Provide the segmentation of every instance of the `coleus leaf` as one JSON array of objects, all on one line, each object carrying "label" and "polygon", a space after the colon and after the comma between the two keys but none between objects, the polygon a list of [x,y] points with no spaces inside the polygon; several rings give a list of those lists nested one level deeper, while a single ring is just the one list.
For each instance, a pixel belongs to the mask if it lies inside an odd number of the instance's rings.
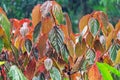
[{"label": "coleus leaf", "polygon": [[64,13],[64,15],[66,20],[67,32],[69,33],[67,33],[70,37],[70,35],[72,31],[72,24],[70,18],[67,13]]},{"label": "coleus leaf", "polygon": [[37,46],[40,53],[41,58],[44,54],[43,54],[46,48],[46,44],[48,37],[48,35],[46,34],[44,34],[40,36],[37,43]]},{"label": "coleus leaf", "polygon": [[84,16],[80,19],[79,26],[80,31],[81,33],[84,28],[88,23],[90,16],[90,14],[88,14]]},{"label": "coleus leaf", "polygon": [[93,15],[93,17],[97,19],[100,25],[100,29],[101,28],[104,35],[105,36],[107,36],[107,30],[108,22],[108,18],[106,14],[104,12],[100,11],[95,11]]},{"label": "coleus leaf", "polygon": [[100,73],[98,69],[96,64],[93,64],[89,70],[88,73],[88,79],[91,80],[102,80],[101,74]]},{"label": "coleus leaf", "polygon": [[32,58],[27,65],[26,69],[25,70],[25,76],[30,80],[33,78],[36,67],[36,62],[34,58]]},{"label": "coleus leaf", "polygon": [[116,59],[115,60],[115,64],[119,64],[120,62],[120,48],[117,52]]},{"label": "coleus leaf", "polygon": [[0,14],[0,23],[2,27],[5,32],[5,33],[7,36],[8,40],[10,40],[10,30],[11,26],[9,21],[5,15],[4,14]]},{"label": "coleus leaf", "polygon": [[52,80],[62,80],[61,75],[59,71],[56,67],[52,67],[52,69],[50,71],[50,76]]},{"label": "coleus leaf", "polygon": [[32,21],[34,26],[36,26],[41,20],[41,14],[40,9],[41,5],[39,4],[38,4],[33,8],[32,13]]},{"label": "coleus leaf", "polygon": [[63,32],[61,31],[62,30],[57,27],[59,26],[54,26],[52,30],[50,31],[49,35],[49,39],[51,44],[58,54],[59,52],[60,54],[60,50],[63,44],[64,38]]},{"label": "coleus leaf", "polygon": [[94,50],[88,49],[86,53],[86,59],[87,59],[89,64],[93,64],[94,62],[95,57],[95,53],[92,51]]},{"label": "coleus leaf", "polygon": [[71,39],[65,39],[65,43],[68,49],[70,56],[74,56],[75,50],[75,46],[74,48],[75,45]]},{"label": "coleus leaf", "polygon": [[91,32],[88,32],[86,38],[86,43],[91,49],[93,45],[93,43],[94,38]]},{"label": "coleus leaf", "polygon": [[34,29],[33,36],[33,42],[36,42],[40,33],[41,23],[42,22],[39,22]]},{"label": "coleus leaf", "polygon": [[26,39],[25,42],[25,47],[28,53],[30,53],[30,52],[32,48],[32,41],[30,39]]},{"label": "coleus leaf", "polygon": [[32,50],[34,56],[37,61],[39,57],[39,49],[38,51],[37,47],[33,47]]},{"label": "coleus leaf", "polygon": [[20,71],[16,65],[12,65],[10,68],[8,75],[11,79],[12,80],[27,80],[27,79],[21,71],[21,69]]},{"label": "coleus leaf", "polygon": [[77,57],[79,57],[80,56],[86,52],[86,43],[84,38],[82,41],[83,42],[78,42],[75,47],[75,52]]},{"label": "coleus leaf", "polygon": [[94,18],[90,18],[88,24],[90,28],[90,32],[92,33],[94,37],[96,36],[99,29],[99,25],[98,21]]},{"label": "coleus leaf", "polygon": [[94,42],[93,46],[96,52],[97,51],[101,51],[103,54],[105,50],[102,44],[101,44],[99,39],[96,39]]},{"label": "coleus leaf", "polygon": [[40,23],[42,23],[41,32],[44,34],[48,34],[53,27],[53,21],[51,17],[50,16],[46,16],[48,17],[42,18],[42,22]]},{"label": "coleus leaf", "polygon": [[53,7],[52,5],[52,11],[53,15],[56,19],[56,21],[58,24],[62,24],[63,20],[63,14],[61,6],[56,2],[54,0],[52,3]]},{"label": "coleus leaf", "polygon": [[4,44],[4,46],[5,48],[10,49],[10,41],[9,41],[7,36],[3,28],[3,27],[0,26],[0,37],[2,40]]},{"label": "coleus leaf", "polygon": [[117,54],[117,52],[120,47],[120,45],[116,44],[112,44],[114,45],[111,45],[110,49],[108,50],[110,54],[110,56],[113,62],[114,61],[115,61]]},{"label": "coleus leaf", "polygon": [[61,53],[63,58],[66,63],[68,63],[69,52],[66,45],[64,45],[66,44],[62,45],[61,49]]},{"label": "coleus leaf", "polygon": [[42,17],[46,17],[49,12],[50,14],[50,11],[52,7],[52,1],[47,1],[43,3],[40,8],[40,12],[42,13]]}]

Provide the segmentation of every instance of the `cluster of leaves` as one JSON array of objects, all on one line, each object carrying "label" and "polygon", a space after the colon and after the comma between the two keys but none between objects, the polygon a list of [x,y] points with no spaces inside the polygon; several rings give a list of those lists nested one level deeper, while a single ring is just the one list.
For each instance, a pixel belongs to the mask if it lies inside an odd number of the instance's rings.
[{"label": "cluster of leaves", "polygon": [[120,66],[119,68],[120,62],[120,21],[117,23],[115,27],[109,22],[106,14],[100,11],[96,11],[90,14],[88,14],[84,16],[80,19],[79,26],[79,30],[80,32],[75,34],[72,30],[71,22],[67,13],[63,13],[60,5],[55,1],[47,1],[42,4],[40,4],[36,5],[32,11],[32,20],[27,19],[27,18],[20,20],[11,18],[9,21],[4,11],[0,7],[0,63],[0,79],[7,80],[46,80],[44,79],[51,80],[80,80],[78,79],[87,80],[119,80],[120,78],[120,70],[119,72]]}]

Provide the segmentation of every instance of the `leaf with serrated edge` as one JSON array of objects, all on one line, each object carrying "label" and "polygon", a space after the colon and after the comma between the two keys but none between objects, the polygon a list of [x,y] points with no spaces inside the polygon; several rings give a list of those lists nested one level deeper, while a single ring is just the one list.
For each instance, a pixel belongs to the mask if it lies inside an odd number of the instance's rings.
[{"label": "leaf with serrated edge", "polygon": [[63,44],[64,38],[63,32],[60,30],[62,29],[60,29],[56,26],[54,26],[52,30],[51,30],[49,34],[49,38],[50,42],[58,54],[59,52],[60,54],[60,50]]},{"label": "leaf with serrated edge", "polygon": [[99,29],[99,25],[98,21],[94,18],[90,18],[88,23],[90,30],[94,37],[95,36],[96,36]]}]

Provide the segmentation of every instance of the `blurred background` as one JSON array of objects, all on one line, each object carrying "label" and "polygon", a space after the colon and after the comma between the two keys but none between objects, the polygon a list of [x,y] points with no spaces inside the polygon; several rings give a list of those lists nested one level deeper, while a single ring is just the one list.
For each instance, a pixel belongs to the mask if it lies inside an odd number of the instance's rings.
[{"label": "blurred background", "polygon": [[[105,12],[108,16],[110,22],[114,25],[117,23],[118,19],[120,19],[120,0],[55,0],[62,6],[63,12],[67,12],[69,15],[72,22],[73,30],[74,32],[78,32],[78,28],[77,30],[79,19],[80,21],[80,18],[86,14],[88,14],[96,10],[100,10]],[[40,3],[40,4],[46,1],[47,0],[0,0],[0,6],[4,9],[7,14],[8,18],[15,18],[19,19],[26,18],[31,18],[31,14],[32,10],[35,5]]]}]

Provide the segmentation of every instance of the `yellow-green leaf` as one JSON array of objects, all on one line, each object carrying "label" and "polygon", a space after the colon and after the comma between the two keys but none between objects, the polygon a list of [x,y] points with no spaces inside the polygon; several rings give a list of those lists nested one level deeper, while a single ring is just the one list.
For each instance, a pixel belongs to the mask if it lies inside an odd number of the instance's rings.
[{"label": "yellow-green leaf", "polygon": [[0,14],[0,23],[2,27],[5,32],[5,33],[7,36],[8,40],[10,40],[10,27],[11,27],[10,23],[8,19],[4,14]]},{"label": "yellow-green leaf", "polygon": [[115,64],[120,64],[120,48],[117,52],[117,55],[115,60]]},{"label": "yellow-green leaf", "polygon": [[5,62],[5,61],[0,61],[0,66],[6,63]]}]

